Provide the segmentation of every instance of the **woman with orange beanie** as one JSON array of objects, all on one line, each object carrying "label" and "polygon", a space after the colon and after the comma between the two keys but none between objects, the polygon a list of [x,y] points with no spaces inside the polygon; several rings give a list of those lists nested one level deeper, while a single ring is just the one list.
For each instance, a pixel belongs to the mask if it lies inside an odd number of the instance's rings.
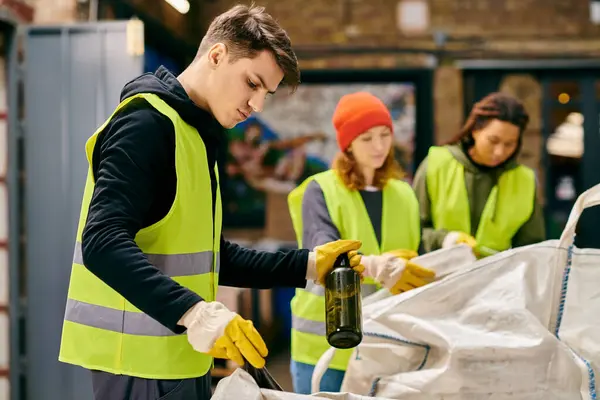
[{"label": "woman with orange beanie", "polygon": [[[389,110],[379,99],[369,93],[360,92],[342,96],[332,117],[340,151],[334,160],[332,169],[310,177],[290,193],[288,200],[291,215],[299,247],[311,249],[323,243],[339,239],[361,239],[365,277],[361,288],[363,297],[385,287],[395,294],[425,285],[433,279],[434,273],[409,261],[417,252],[420,242],[420,227],[418,202],[410,185],[401,180],[402,172],[393,155],[393,123]],[[325,305],[323,288],[309,281],[304,289],[298,289],[292,301],[292,361],[291,370],[295,392],[309,395],[314,367],[321,356],[329,347],[325,335]],[[321,382],[321,391],[339,391],[352,349],[338,350]]]}]

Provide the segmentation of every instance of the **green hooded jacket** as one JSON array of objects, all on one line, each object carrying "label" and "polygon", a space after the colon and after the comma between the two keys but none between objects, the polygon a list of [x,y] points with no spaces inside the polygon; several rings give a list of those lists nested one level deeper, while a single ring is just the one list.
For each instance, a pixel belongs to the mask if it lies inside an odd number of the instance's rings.
[{"label": "green hooded jacket", "polygon": [[[461,144],[446,146],[457,160],[464,166],[464,176],[470,208],[471,218],[471,232],[464,232],[475,236],[477,231],[481,215],[490,193],[502,173],[507,170],[515,168],[518,164],[513,159],[496,168],[487,168],[475,164],[465,152]],[[427,157],[417,169],[413,182],[413,187],[420,205],[420,215],[422,227],[422,244],[424,251],[429,252],[441,248],[443,240],[448,232],[444,230],[434,230],[432,220],[430,202],[427,186]],[[542,207],[536,198],[533,212],[530,218],[520,229],[512,239],[512,246],[517,247],[531,244],[546,240],[545,225]]]}]

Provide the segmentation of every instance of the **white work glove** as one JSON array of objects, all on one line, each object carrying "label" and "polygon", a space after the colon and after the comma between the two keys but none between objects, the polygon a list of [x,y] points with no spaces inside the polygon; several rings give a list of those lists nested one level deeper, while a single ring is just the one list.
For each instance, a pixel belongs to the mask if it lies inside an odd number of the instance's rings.
[{"label": "white work glove", "polygon": [[196,351],[209,354],[216,358],[231,359],[241,366],[245,359],[256,368],[262,368],[266,364],[264,359],[268,353],[267,347],[259,333],[254,327],[252,321],[245,320],[237,314],[229,310],[220,302],[209,302],[201,301],[194,306],[180,319],[179,324],[187,328],[188,341]]},{"label": "white work glove", "polygon": [[419,287],[423,286],[432,281],[435,276],[434,272],[409,261],[407,257],[398,257],[399,254],[407,254],[406,250],[401,250],[394,252],[386,253],[382,255],[362,256],[362,263],[365,268],[365,275],[374,279],[387,289],[394,295],[403,292]]},{"label": "white work glove", "polygon": [[390,254],[385,254],[381,255],[362,256],[362,263],[365,268],[365,277],[369,277],[374,279],[387,289],[391,289],[391,288],[399,278],[404,270],[406,263],[405,259],[395,257]]},{"label": "white work glove", "polygon": [[477,245],[476,239],[470,235],[463,232],[457,231],[452,231],[447,233],[442,243],[442,248],[447,248],[455,246],[461,244],[465,244],[474,249]]}]

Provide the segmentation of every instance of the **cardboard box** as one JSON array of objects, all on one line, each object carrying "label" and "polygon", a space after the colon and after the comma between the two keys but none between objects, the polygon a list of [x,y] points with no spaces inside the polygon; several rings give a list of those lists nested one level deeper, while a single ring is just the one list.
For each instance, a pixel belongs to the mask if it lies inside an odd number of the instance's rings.
[{"label": "cardboard box", "polygon": [[274,239],[286,242],[296,242],[296,238],[293,227],[289,211],[287,200],[287,194],[277,193],[267,193],[266,200],[265,236],[270,239]]}]

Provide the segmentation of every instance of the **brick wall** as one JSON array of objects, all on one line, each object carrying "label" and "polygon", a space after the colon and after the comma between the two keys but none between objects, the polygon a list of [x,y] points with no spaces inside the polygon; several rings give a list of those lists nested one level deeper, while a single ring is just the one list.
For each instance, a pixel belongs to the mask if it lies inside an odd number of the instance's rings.
[{"label": "brick wall", "polygon": [[448,141],[456,135],[462,125],[464,112],[463,101],[463,87],[462,72],[456,68],[449,66],[443,66],[437,68],[434,75],[434,101],[435,119],[434,123],[435,143],[440,144]]},{"label": "brick wall", "polygon": [[[589,0],[429,0],[430,26],[426,33],[409,35],[399,32],[396,22],[398,0],[374,0],[370,1],[342,0],[331,2],[323,0],[291,0],[285,1],[263,0],[255,2],[266,7],[288,32],[299,54],[304,54],[315,46],[375,46],[404,49],[411,49],[412,53],[399,54],[395,53],[339,56],[302,57],[302,69],[380,67],[387,68],[402,65],[418,66],[425,65],[430,61],[425,54],[418,54],[419,50],[429,54],[437,49],[433,39],[433,32],[442,31],[449,36],[443,48],[449,51],[447,58],[521,58],[537,56],[563,56],[568,53],[576,57],[595,56],[600,57],[600,27],[589,22]],[[211,19],[239,2],[233,0],[216,0],[203,3],[199,13],[198,42]]]},{"label": "brick wall", "polygon": [[[285,1],[264,0],[255,2],[266,7],[288,32],[300,56],[301,69],[354,68],[394,68],[400,66],[420,67],[430,64],[432,59],[427,55],[436,48],[433,38],[434,31],[442,31],[449,36],[444,48],[450,52],[443,64],[450,64],[436,71],[434,87],[436,142],[443,142],[458,129],[463,122],[462,79],[461,72],[452,66],[452,58],[523,58],[535,56],[563,56],[569,52],[576,57],[595,56],[600,57],[600,27],[592,24],[589,17],[589,1],[582,0],[429,0],[430,28],[426,33],[406,35],[400,32],[396,24],[397,0],[374,0],[370,1],[344,0],[333,2],[322,0],[291,0]],[[381,46],[411,49],[417,53],[380,53],[306,57],[304,53],[314,46]],[[213,17],[238,3],[234,0],[216,0],[203,4],[200,17],[203,22],[202,33]]]},{"label": "brick wall", "polygon": [[[498,43],[498,48],[509,47],[526,49],[530,44],[527,39],[535,39],[540,48],[540,38],[549,37],[554,44],[557,39],[575,41],[581,38],[595,39],[600,29],[589,22],[589,5],[587,0],[429,0],[430,19],[431,23],[428,32],[420,35],[405,35],[399,32],[396,23],[396,12],[398,0],[374,0],[370,1],[344,0],[333,2],[322,0],[305,1],[301,0],[276,1],[264,0],[255,3],[265,6],[270,13],[278,19],[291,36],[296,46],[323,44],[395,46],[418,48],[433,48],[432,33],[437,30],[445,31],[453,39],[488,39]],[[202,5],[201,18],[205,23],[238,2],[232,0],[216,0]],[[451,41],[448,45],[458,48],[473,47],[476,42],[458,44]]]},{"label": "brick wall", "polygon": [[589,5],[587,0],[506,0],[502,1],[490,0],[431,0],[432,24],[441,29],[445,29],[456,35],[481,35],[516,36],[520,37],[552,35],[586,35],[598,30],[593,28],[589,21]]}]

